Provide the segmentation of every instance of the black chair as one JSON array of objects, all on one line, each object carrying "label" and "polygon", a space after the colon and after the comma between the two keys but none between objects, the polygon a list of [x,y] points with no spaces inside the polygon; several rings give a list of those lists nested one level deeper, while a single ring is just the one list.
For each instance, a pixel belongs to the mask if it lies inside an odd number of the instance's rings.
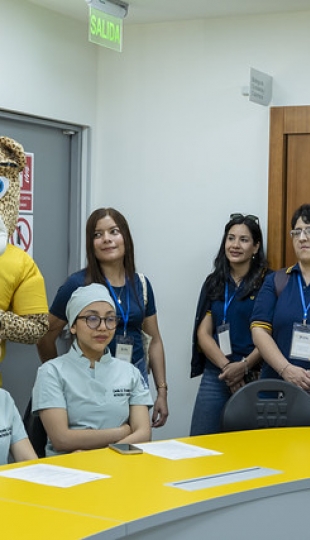
[{"label": "black chair", "polygon": [[285,381],[276,379],[260,379],[260,380],[247,384],[230,397],[223,410],[221,426],[223,431],[235,431],[265,428],[296,426],[310,426],[310,395],[299,387]]},{"label": "black chair", "polygon": [[25,428],[27,432],[30,441],[33,447],[39,458],[45,457],[45,448],[47,441],[47,435],[39,416],[34,415],[32,412],[32,400],[30,399],[25,412],[23,420]]}]

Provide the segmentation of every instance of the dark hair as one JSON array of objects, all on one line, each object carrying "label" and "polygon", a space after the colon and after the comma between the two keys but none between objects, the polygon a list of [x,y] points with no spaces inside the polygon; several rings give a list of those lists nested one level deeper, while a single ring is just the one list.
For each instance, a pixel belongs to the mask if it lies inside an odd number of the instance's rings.
[{"label": "dark hair", "polygon": [[257,252],[251,260],[250,268],[247,274],[244,278],[244,285],[242,294],[239,299],[245,298],[251,294],[253,290],[260,288],[267,269],[267,261],[264,254],[262,233],[259,224],[258,220],[253,217],[239,215],[238,217],[234,217],[226,224],[224,233],[219,250],[214,262],[214,270],[207,278],[205,283],[208,291],[208,295],[211,301],[224,299],[225,284],[230,274],[230,265],[225,253],[225,245],[227,237],[231,228],[235,225],[243,224],[247,226],[251,234],[255,246],[259,243],[259,248]]},{"label": "dark hair", "polygon": [[86,280],[86,285],[94,282],[106,285],[106,280],[104,274],[100,265],[94,254],[94,236],[98,221],[105,217],[110,216],[115,222],[124,240],[124,249],[125,253],[124,258],[124,266],[126,275],[133,285],[134,283],[135,266],[134,255],[134,246],[128,224],[124,216],[119,212],[113,208],[100,208],[92,212],[87,221],[86,228],[86,253],[87,257]]},{"label": "dark hair", "polygon": [[302,218],[303,222],[309,224],[310,222],[310,204],[303,204],[295,211],[292,217],[291,222],[291,228],[294,229],[297,221],[300,217]]}]

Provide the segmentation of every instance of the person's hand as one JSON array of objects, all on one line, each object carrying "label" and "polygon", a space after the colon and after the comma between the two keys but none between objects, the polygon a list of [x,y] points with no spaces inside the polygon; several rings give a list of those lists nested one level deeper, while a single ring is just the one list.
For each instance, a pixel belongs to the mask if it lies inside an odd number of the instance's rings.
[{"label": "person's hand", "polygon": [[159,428],[157,427],[162,427],[166,422],[168,417],[167,392],[165,389],[161,391],[166,393],[165,394],[165,395],[159,393],[156,400],[154,404],[152,418],[152,427]]},{"label": "person's hand", "polygon": [[282,378],[288,382],[295,384],[303,389],[308,392],[310,391],[310,370],[306,370],[306,369],[289,364],[282,372]]},{"label": "person's hand", "polygon": [[245,383],[243,379],[241,382],[240,380],[240,382],[230,386],[230,389],[232,394],[236,392],[238,390],[244,386],[245,386]]},{"label": "person's hand", "polygon": [[244,362],[233,362],[227,363],[222,372],[219,376],[219,380],[222,380],[226,382],[227,386],[229,386],[233,393],[234,392],[241,387],[239,386],[244,384],[245,366]]}]

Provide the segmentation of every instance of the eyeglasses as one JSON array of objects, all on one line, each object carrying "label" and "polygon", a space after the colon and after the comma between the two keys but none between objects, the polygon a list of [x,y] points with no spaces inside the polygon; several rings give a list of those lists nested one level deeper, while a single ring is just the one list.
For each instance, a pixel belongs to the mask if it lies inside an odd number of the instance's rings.
[{"label": "eyeglasses", "polygon": [[246,215],[239,213],[234,213],[230,215],[230,220],[238,219],[239,218],[248,219],[253,221],[258,224],[259,224],[259,219],[257,216],[249,214],[250,215]]},{"label": "eyeglasses", "polygon": [[112,330],[116,328],[119,321],[119,318],[115,316],[100,317],[99,315],[90,315],[86,316],[79,316],[75,318],[78,319],[84,319],[86,323],[86,324],[89,328],[94,330],[99,328],[103,320],[105,324],[105,325],[108,330]]},{"label": "eyeglasses", "polygon": [[310,226],[307,227],[294,229],[290,231],[290,234],[293,239],[296,238],[300,238],[302,233],[304,233],[305,236],[308,240],[310,237]]}]

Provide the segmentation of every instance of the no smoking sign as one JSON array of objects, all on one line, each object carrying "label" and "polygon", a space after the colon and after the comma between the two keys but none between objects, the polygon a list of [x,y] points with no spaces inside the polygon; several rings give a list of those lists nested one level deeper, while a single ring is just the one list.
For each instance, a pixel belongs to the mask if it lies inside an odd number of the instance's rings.
[{"label": "no smoking sign", "polygon": [[19,215],[18,221],[14,232],[10,240],[11,244],[16,246],[25,251],[32,257],[33,255],[33,215]]}]

